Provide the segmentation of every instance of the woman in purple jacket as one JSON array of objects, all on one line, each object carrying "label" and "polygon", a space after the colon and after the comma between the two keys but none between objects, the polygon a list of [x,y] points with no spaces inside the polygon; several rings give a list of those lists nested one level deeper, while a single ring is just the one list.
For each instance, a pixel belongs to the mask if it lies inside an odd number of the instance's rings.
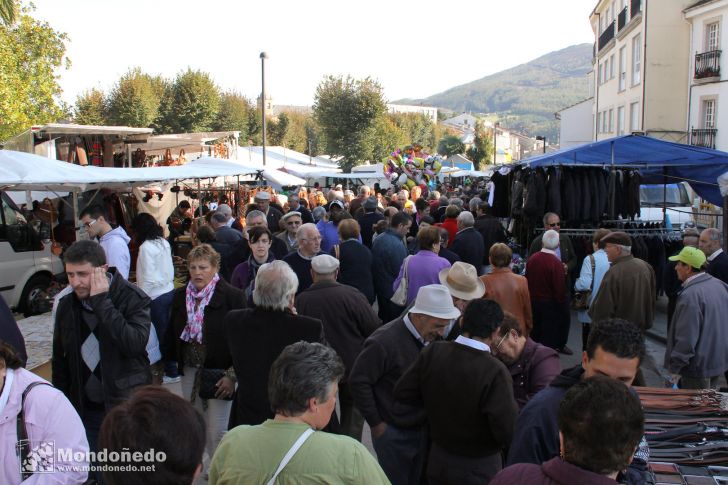
[{"label": "woman in purple jacket", "polygon": [[428,226],[420,229],[417,234],[417,239],[420,250],[414,255],[405,258],[400,269],[399,275],[393,283],[393,290],[396,292],[406,272],[407,288],[407,302],[405,306],[409,306],[415,300],[419,288],[432,284],[440,284],[439,273],[443,269],[451,267],[450,261],[437,255],[440,249],[440,232],[438,227]]},{"label": "woman in purple jacket", "polygon": [[489,485],[616,485],[619,472],[627,468],[644,433],[644,417],[639,398],[629,388],[619,381],[603,376],[594,376],[573,386],[566,394],[560,405],[558,416],[561,455],[540,465],[522,463],[507,467],[494,477]]}]

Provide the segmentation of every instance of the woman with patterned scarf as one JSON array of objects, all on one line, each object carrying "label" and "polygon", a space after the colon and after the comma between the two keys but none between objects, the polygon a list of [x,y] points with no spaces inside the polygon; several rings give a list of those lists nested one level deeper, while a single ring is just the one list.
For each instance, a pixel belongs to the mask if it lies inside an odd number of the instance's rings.
[{"label": "woman with patterned scarf", "polygon": [[181,385],[183,394],[204,416],[207,429],[206,451],[209,461],[226,430],[236,383],[231,357],[223,329],[223,319],[230,310],[245,308],[245,294],[224,281],[219,275],[220,256],[209,244],[201,244],[190,251],[188,258],[190,281],[186,286],[175,290],[171,317],[174,331],[169,333],[176,341],[170,347],[175,349],[182,373]]},{"label": "woman with patterned scarf", "polygon": [[255,284],[255,280],[259,267],[266,263],[272,262],[275,258],[274,254],[270,251],[272,240],[272,233],[264,226],[256,226],[248,231],[248,240],[251,251],[247,261],[238,264],[232,274],[230,282],[233,286],[242,290],[245,292],[247,305],[250,307],[254,306],[252,297]]}]

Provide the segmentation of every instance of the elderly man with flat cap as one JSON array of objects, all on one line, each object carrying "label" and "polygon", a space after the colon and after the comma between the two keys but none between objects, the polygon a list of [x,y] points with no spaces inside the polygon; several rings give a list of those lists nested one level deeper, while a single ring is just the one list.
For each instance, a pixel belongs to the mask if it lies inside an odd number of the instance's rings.
[{"label": "elderly man with flat cap", "polygon": [[346,371],[339,385],[339,393],[341,433],[361,441],[363,418],[354,405],[349,386],[348,377],[355,360],[360,353],[365,340],[381,325],[381,321],[364,295],[357,288],[336,282],[339,271],[339,260],[329,255],[318,255],[311,260],[311,275],[314,283],[296,297],[296,308],[299,314],[319,319],[323,322],[324,330],[328,344],[336,351],[344,363]]},{"label": "elderly man with flat cap", "polygon": [[257,210],[261,211],[265,215],[268,228],[274,233],[280,232],[280,221],[283,215],[277,208],[271,206],[271,194],[266,191],[259,191],[254,195],[254,200]]},{"label": "elderly man with flat cap", "polygon": [[629,235],[624,232],[617,231],[609,234],[601,240],[611,266],[605,275],[598,293],[588,312],[593,322],[613,318],[618,318],[626,320],[638,326],[643,332],[652,326],[655,312],[656,294],[656,285],[654,269],[647,263],[633,256],[631,252],[632,241]]}]

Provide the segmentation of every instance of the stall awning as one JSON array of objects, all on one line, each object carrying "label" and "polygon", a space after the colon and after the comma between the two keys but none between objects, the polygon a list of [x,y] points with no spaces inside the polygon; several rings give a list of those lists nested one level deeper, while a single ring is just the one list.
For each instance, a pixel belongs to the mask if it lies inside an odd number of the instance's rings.
[{"label": "stall awning", "polygon": [[0,150],[0,188],[7,190],[41,190],[64,191],[83,190],[98,186],[122,188],[129,188],[155,182],[252,174],[257,171],[228,160],[212,158],[203,158],[179,166],[144,168],[112,168],[88,166],[84,167],[31,154],[7,150]]},{"label": "stall awning", "polygon": [[728,171],[728,153],[707,148],[676,143],[638,135],[626,135],[553,152],[521,161],[518,165],[530,167],[569,166],[597,166],[639,169],[645,183],[673,183],[679,181],[687,181],[702,198],[716,205],[723,205],[716,178]]}]

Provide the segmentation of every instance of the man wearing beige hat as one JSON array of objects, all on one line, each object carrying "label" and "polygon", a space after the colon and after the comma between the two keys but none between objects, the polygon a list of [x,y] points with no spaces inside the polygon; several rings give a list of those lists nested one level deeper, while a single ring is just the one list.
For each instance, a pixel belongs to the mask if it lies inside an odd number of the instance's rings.
[{"label": "man wearing beige hat", "polygon": [[365,341],[382,323],[362,292],[351,286],[336,282],[339,271],[339,260],[329,255],[318,255],[311,260],[311,272],[313,284],[297,296],[295,306],[299,314],[319,319],[323,322],[325,336],[328,343],[341,358],[345,366],[345,374],[339,384],[340,419],[341,433],[361,441],[363,418],[354,405],[348,381],[348,375]]},{"label": "man wearing beige hat", "polygon": [[728,313],[728,285],[705,272],[707,258],[702,250],[691,247],[684,247],[678,255],[668,258],[676,263],[675,272],[684,286],[677,298],[673,322],[669,330],[664,361],[664,365],[671,375],[671,381],[687,389],[702,389],[717,388],[719,378],[728,367],[728,350],[725,345],[728,338],[728,328],[725,324]]},{"label": "man wearing beige hat", "polygon": [[[454,305],[463,314],[466,307],[471,300],[482,298],[485,292],[485,285],[478,277],[476,268],[472,265],[464,262],[457,261],[449,268],[445,268],[439,272],[439,279],[442,285],[448,288],[450,294]],[[461,332],[461,318],[455,318],[450,324],[445,334],[448,341],[457,339]]]},{"label": "man wearing beige hat", "polygon": [[268,227],[274,234],[281,230],[279,223],[283,215],[278,209],[270,206],[271,202],[271,195],[269,192],[261,190],[256,193],[254,200],[257,209],[264,213],[266,217]]},{"label": "man wearing beige hat", "polygon": [[609,234],[601,240],[611,266],[605,275],[598,293],[591,305],[588,314],[594,322],[611,318],[620,318],[631,322],[639,327],[643,332],[652,326],[655,312],[656,294],[656,284],[654,271],[650,265],[644,261],[636,258],[631,253],[632,244],[630,236],[624,232],[617,231]]},{"label": "man wearing beige hat", "polygon": [[421,349],[442,336],[452,320],[460,316],[460,312],[453,303],[448,288],[442,285],[427,285],[419,289],[414,305],[407,314],[388,323],[373,333],[365,342],[362,351],[356,360],[349,376],[349,383],[355,404],[371,427],[373,443],[381,466],[393,484],[419,484],[427,446],[426,431],[424,427],[426,417],[423,409],[395,403],[394,394],[395,384],[417,358]]}]

